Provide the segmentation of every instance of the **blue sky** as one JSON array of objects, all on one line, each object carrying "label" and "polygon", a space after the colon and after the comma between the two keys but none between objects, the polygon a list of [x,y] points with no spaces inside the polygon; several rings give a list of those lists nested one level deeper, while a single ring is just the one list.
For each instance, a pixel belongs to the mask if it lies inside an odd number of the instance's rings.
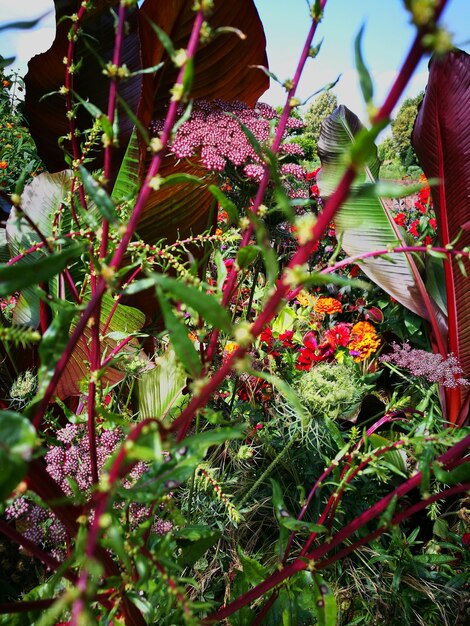
[{"label": "blue sky", "polygon": [[[319,56],[314,60],[309,60],[299,91],[299,97],[303,100],[341,75],[340,81],[334,90],[340,102],[345,104],[365,120],[365,113],[360,94],[354,64],[353,46],[355,37],[362,24],[365,24],[364,53],[375,83],[377,105],[381,102],[391,84],[413,38],[413,29],[409,23],[409,17],[403,6],[403,0],[328,0],[323,21],[317,30],[316,42],[325,39]],[[268,56],[271,70],[282,80],[292,76],[309,27],[307,0],[254,0],[266,31]],[[0,35],[0,54],[7,56],[16,55],[17,59],[12,67],[24,72],[30,56],[49,47],[54,35],[53,10],[34,31],[3,31]],[[454,42],[469,52],[470,28],[469,10],[470,0],[450,0],[441,22],[454,34]],[[53,8],[53,0],[16,0],[7,4],[3,0],[0,15],[0,22],[37,17]],[[423,61],[411,82],[407,94],[413,96],[426,86],[427,61]],[[272,104],[282,104],[285,98],[282,88],[274,84],[262,99]]]}]

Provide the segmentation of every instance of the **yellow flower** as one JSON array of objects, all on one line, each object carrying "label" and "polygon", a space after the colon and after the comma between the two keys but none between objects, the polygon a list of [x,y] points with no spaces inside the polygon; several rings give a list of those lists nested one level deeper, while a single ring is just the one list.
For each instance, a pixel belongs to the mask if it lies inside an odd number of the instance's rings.
[{"label": "yellow flower", "polygon": [[365,322],[359,322],[354,325],[351,331],[351,338],[348,347],[349,351],[353,354],[355,362],[361,362],[376,352],[380,344],[380,340],[373,325],[367,321]]},{"label": "yellow flower", "polygon": [[334,298],[326,297],[321,297],[315,302],[314,309],[315,313],[320,313],[329,314],[338,313],[342,311],[342,306],[340,301]]},{"label": "yellow flower", "polygon": [[224,352],[230,354],[235,351],[239,347],[237,343],[235,342],[229,342],[225,345]]},{"label": "yellow flower", "polygon": [[0,161],[0,169],[6,169],[8,166],[8,162],[6,161]]},{"label": "yellow flower", "polygon": [[309,292],[305,290],[301,290],[297,295],[296,298],[297,302],[303,307],[310,306],[314,305],[315,301],[314,299]]}]

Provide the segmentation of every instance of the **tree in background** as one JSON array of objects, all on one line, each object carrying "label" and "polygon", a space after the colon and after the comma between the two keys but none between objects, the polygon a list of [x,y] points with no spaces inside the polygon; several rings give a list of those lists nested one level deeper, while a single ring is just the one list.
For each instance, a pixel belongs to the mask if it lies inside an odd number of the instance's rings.
[{"label": "tree in background", "polygon": [[393,137],[388,136],[379,144],[378,149],[378,157],[382,163],[388,163],[396,161],[397,157],[396,145]]},{"label": "tree in background", "polygon": [[317,143],[320,133],[321,125],[322,121],[330,115],[338,105],[337,98],[334,94],[329,91],[324,91],[314,100],[305,115],[304,119],[306,126],[302,135],[294,140],[304,149],[304,158],[308,161],[314,161],[318,160],[317,151]]},{"label": "tree in background", "polygon": [[396,118],[391,124],[393,138],[396,150],[402,165],[406,168],[413,166],[419,165],[416,155],[411,145],[411,135],[418,110],[418,106],[422,100],[424,95],[421,91],[416,97],[406,99],[401,106],[397,114]]}]

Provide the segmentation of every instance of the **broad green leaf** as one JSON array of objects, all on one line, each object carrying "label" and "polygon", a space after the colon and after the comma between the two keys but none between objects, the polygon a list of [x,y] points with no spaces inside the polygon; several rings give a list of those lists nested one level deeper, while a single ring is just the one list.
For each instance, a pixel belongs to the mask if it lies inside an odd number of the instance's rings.
[{"label": "broad green leaf", "polygon": [[[72,171],[65,170],[54,174],[42,173],[29,182],[25,187],[22,194],[22,208],[24,212],[46,238],[52,236],[52,225],[57,211],[60,206],[66,206],[66,199],[71,189]],[[13,208],[7,221],[6,228],[6,233],[11,259],[41,241],[39,236],[22,214]],[[36,327],[39,323],[39,296],[37,290],[33,286],[23,289],[14,311],[13,317],[14,323]],[[44,256],[46,250],[42,249],[27,255],[15,264],[27,272],[29,267]],[[60,233],[68,233],[72,229],[71,214],[66,208],[61,215],[60,226]],[[58,281],[54,278],[49,284],[49,291],[52,295],[57,294]],[[31,285],[37,284],[37,278]]]},{"label": "broad green leaf", "polygon": [[326,285],[331,284],[339,286],[346,286],[366,290],[371,290],[371,285],[363,280],[345,277],[332,273],[327,273],[315,272],[310,274],[307,280],[302,284],[309,285]]},{"label": "broad green leaf", "polygon": [[165,178],[162,183],[162,186],[169,186],[184,183],[195,185],[200,185],[204,184],[202,179],[197,176],[192,175],[187,173],[178,173],[176,174],[171,174],[166,177]]},{"label": "broad green leaf", "polygon": [[435,477],[438,481],[450,486],[468,482],[470,479],[470,462],[465,462],[452,470],[446,471],[441,468],[437,462],[433,464],[433,472]]},{"label": "broad green leaf", "polygon": [[178,546],[179,550],[178,563],[183,566],[191,566],[200,558],[220,539],[221,531],[215,531],[206,526],[198,525],[200,526],[186,526],[172,533],[172,535]]},{"label": "broad green leaf", "polygon": [[[374,198],[378,197],[383,198],[391,198],[395,199],[407,197],[415,194],[425,187],[424,183],[408,184],[396,183],[396,182],[384,180],[381,180],[374,183],[365,183],[355,191],[358,197],[370,197]],[[427,182],[431,185],[431,180]]]},{"label": "broad green leaf", "polygon": [[0,264],[0,296],[5,296],[24,289],[41,282],[46,282],[61,272],[70,262],[78,257],[83,252],[83,247],[78,244],[71,244],[59,252],[44,254],[39,258],[26,266],[23,264],[17,263],[10,265]]},{"label": "broad green leaf", "polygon": [[268,575],[268,570],[257,560],[251,557],[244,552],[239,545],[237,550],[245,579],[249,586],[253,587],[264,581]]},{"label": "broad green leaf", "polygon": [[[385,205],[380,198],[354,197],[354,192],[344,203],[335,217],[335,222],[338,234],[342,239],[342,247],[349,256],[355,256],[376,250],[385,249],[399,241],[404,244],[402,234]],[[396,300],[412,311],[428,320],[437,314],[435,302],[431,313],[427,310],[423,296],[425,289],[421,276],[411,255],[399,254],[389,254],[392,263],[382,257],[364,260],[361,266],[363,272]],[[362,131],[362,126],[358,118],[344,106],[340,106],[323,122],[321,134],[318,143],[318,152],[322,162],[322,169],[318,179],[321,194],[326,197],[332,193],[344,170],[344,158],[355,142],[355,136]],[[375,150],[375,155],[359,175],[353,187],[353,191],[367,181],[374,183],[379,174],[380,164]]]},{"label": "broad green leaf", "polygon": [[0,228],[0,263],[5,263],[9,261],[10,257],[8,250],[8,245],[6,236],[6,232],[5,228]]},{"label": "broad green leaf", "polygon": [[364,26],[362,26],[355,40],[355,63],[359,76],[359,80],[364,100],[367,104],[371,103],[373,98],[373,85],[371,77],[363,59],[362,46],[362,39],[364,32]]},{"label": "broad green leaf", "polygon": [[116,212],[115,206],[113,201],[106,192],[94,179],[84,166],[80,165],[80,172],[85,190],[104,218],[109,222],[115,224],[119,223],[119,217]]},{"label": "broad green leaf", "polygon": [[197,378],[201,371],[201,363],[200,358],[192,342],[188,336],[188,330],[184,323],[175,316],[165,296],[160,288],[157,288],[157,295],[160,305],[165,325],[170,337],[173,347],[178,358],[192,378]]},{"label": "broad green leaf", "polygon": [[116,179],[111,196],[112,200],[117,204],[130,199],[134,198],[138,190],[140,177],[139,174],[139,143],[136,129],[134,128]]},{"label": "broad green leaf", "polygon": [[219,203],[220,207],[225,210],[229,217],[232,224],[238,225],[239,219],[239,214],[238,209],[234,202],[229,199],[216,185],[210,185],[208,190],[212,193]]},{"label": "broad green leaf", "polygon": [[290,517],[290,515],[285,506],[283,496],[280,485],[275,479],[271,478],[270,480],[272,487],[273,497],[272,495],[275,515],[280,525],[282,525],[283,518]]},{"label": "broad green leaf", "polygon": [[250,267],[254,263],[258,256],[260,251],[258,246],[250,245],[252,246],[246,246],[242,248],[238,251],[237,258],[237,263],[240,269],[246,269]]},{"label": "broad green leaf", "polygon": [[[401,473],[405,475],[406,469],[406,464],[405,460],[400,451],[396,450],[390,450],[383,455],[383,459],[384,458]],[[369,436],[369,440],[373,448],[383,448],[393,443],[388,439],[379,434],[374,433]]]},{"label": "broad green leaf", "polygon": [[303,520],[299,520],[292,517],[282,517],[281,524],[286,528],[292,531],[298,532],[322,534],[329,533],[328,528],[320,524],[316,524],[311,522],[306,522]]},{"label": "broad green leaf", "polygon": [[35,442],[36,438],[36,432],[30,421],[22,415],[13,411],[0,411],[0,498],[3,500],[8,497],[25,475]]},{"label": "broad green leaf", "polygon": [[7,67],[11,65],[12,65],[15,60],[16,57],[11,57],[5,58],[0,56],[0,70],[2,70]]},{"label": "broad green leaf", "polygon": [[207,294],[196,287],[164,275],[154,273],[151,277],[155,284],[177,301],[181,301],[199,313],[205,321],[219,329],[230,332],[231,327],[231,323],[229,315],[226,309],[221,306],[215,297]]},{"label": "broad green leaf", "polygon": [[167,350],[163,355],[156,358],[154,368],[145,372],[139,377],[138,384],[138,402],[140,418],[156,418],[162,421],[171,409],[179,405],[183,397],[182,392],[186,385],[186,376],[182,367],[179,363],[173,350]]},{"label": "broad green leaf", "polygon": [[173,58],[175,54],[175,50],[171,39],[166,32],[155,23],[151,20],[149,20],[150,25],[152,29],[165,49],[169,57]]},{"label": "broad green leaf", "polygon": [[258,249],[260,250],[266,272],[266,279],[268,284],[274,284],[279,275],[279,268],[278,257],[276,252],[271,244],[269,236],[264,221],[260,219],[257,215],[252,214],[251,219],[258,244]]},{"label": "broad green leaf", "polygon": [[317,618],[318,626],[336,626],[337,622],[337,606],[335,597],[333,592],[322,576],[318,573],[314,575],[317,591],[316,596]]}]

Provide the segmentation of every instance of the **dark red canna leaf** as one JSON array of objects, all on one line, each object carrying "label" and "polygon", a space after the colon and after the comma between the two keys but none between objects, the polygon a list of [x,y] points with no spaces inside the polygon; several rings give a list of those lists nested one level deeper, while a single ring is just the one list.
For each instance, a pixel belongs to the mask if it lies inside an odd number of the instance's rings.
[{"label": "dark red canna leaf", "polygon": [[[80,0],[54,0],[56,11],[56,36],[49,50],[32,58],[28,66],[29,70],[26,77],[25,113],[40,155],[49,171],[53,172],[65,169],[64,153],[58,142],[60,138],[68,134],[70,129],[66,114],[65,98],[61,94],[45,95],[57,91],[64,85],[66,68],[63,61],[68,49],[68,34],[73,22],[63,17],[77,13],[81,4]],[[120,3],[116,0],[98,0],[93,3],[93,8],[86,12],[81,25],[82,34],[76,43],[75,60],[83,59],[80,68],[73,76],[73,89],[83,100],[88,100],[106,114],[107,110],[109,80],[103,74],[103,65],[112,60],[115,37],[114,29],[115,17],[110,9]],[[123,43],[121,55],[121,65],[126,64],[131,72],[142,68],[141,62],[136,7],[127,11],[128,28]],[[120,82],[118,92],[133,112],[137,111],[142,88],[142,75],[136,75]],[[120,109],[118,147],[115,153],[115,173],[127,146],[134,125],[124,111]],[[82,130],[92,127],[92,118],[81,106],[78,111],[77,128]],[[92,167],[96,168],[101,164],[99,159],[93,162]],[[70,150],[70,143],[65,141],[64,146]]]},{"label": "dark red canna leaf", "polygon": [[[460,249],[470,245],[470,233],[465,227],[470,218],[470,135],[468,131],[470,124],[470,56],[463,51],[455,50],[441,58],[433,57],[429,63],[430,74],[425,96],[419,110],[412,136],[412,142],[427,178],[440,178],[440,185],[431,189],[435,209],[439,236],[442,245],[446,246],[458,238],[456,247]],[[466,376],[470,376],[470,297],[469,280],[462,274],[455,260],[444,261],[448,316],[448,350],[458,357]],[[453,394],[448,409],[451,421],[456,419],[461,401],[459,392]],[[470,269],[466,261],[466,269]]]},{"label": "dark red canna leaf", "polygon": [[[213,10],[208,20],[214,36],[200,45],[196,57],[191,97],[197,99],[241,100],[253,106],[269,84],[267,76],[253,65],[267,65],[263,28],[253,1],[228,2],[215,0]],[[124,36],[121,64],[125,63],[131,71],[152,67],[163,62],[163,67],[154,73],[135,76],[120,83],[119,94],[146,127],[152,119],[163,118],[170,98],[170,90],[176,80],[177,70],[150,24],[155,23],[170,37],[176,50],[186,48],[195,14],[192,0],[176,0],[169,2],[146,0],[140,9],[136,8],[128,13],[129,28]],[[64,83],[66,69],[63,60],[67,53],[68,38],[71,20],[59,21],[64,16],[76,12],[81,4],[78,0],[55,0],[57,24],[56,38],[50,50],[33,58],[26,79],[26,113],[40,154],[49,170],[56,171],[65,168],[64,154],[57,142],[69,132],[64,97],[58,93],[41,100],[47,93],[59,90]],[[149,199],[139,226],[139,234],[150,243],[162,238],[175,239],[179,233],[183,236],[199,232],[207,227],[212,197],[204,188],[182,184],[154,192]],[[74,91],[106,113],[108,96],[107,81],[96,56],[106,62],[111,59],[114,45],[114,18],[109,8],[118,4],[117,0],[97,0],[83,20],[82,29],[87,36],[80,38],[76,45],[76,59],[83,57],[82,67],[74,77]],[[124,154],[133,124],[120,107],[119,128],[119,147],[113,158],[116,169]],[[205,174],[197,165],[177,162],[174,158],[168,157],[161,172],[162,176],[179,172]],[[80,129],[91,127],[91,117],[80,106],[77,124]],[[141,144],[141,175],[149,157],[146,146]],[[101,160],[95,159],[90,167],[97,168]],[[91,41],[92,51],[84,44]],[[233,29],[222,34],[221,28]],[[237,32],[243,33],[244,39],[240,38]]]},{"label": "dark red canna leaf", "polygon": [[[216,1],[208,22],[214,32],[219,28],[227,27],[241,31],[245,39],[232,32],[219,34],[209,41],[200,45],[195,58],[194,79],[190,97],[197,99],[241,100],[252,107],[269,85],[268,77],[258,68],[250,67],[254,65],[267,66],[264,31],[256,9],[252,0],[234,2]],[[193,2],[184,0],[169,3],[146,0],[139,14],[142,52],[144,67],[152,67],[163,61],[169,61],[155,75],[144,75],[144,87],[139,116],[147,127],[151,119],[163,118],[170,96],[170,91],[176,80],[177,70],[167,58],[167,54],[150,25],[152,21],[165,31],[172,41],[176,50],[186,47],[194,17]],[[149,199],[139,226],[139,234],[147,241],[154,242],[164,236],[172,240],[179,235],[184,237],[207,228],[213,196],[203,187],[183,184],[154,192]],[[208,174],[195,165],[177,161],[169,156],[165,161],[161,176],[182,172],[200,175]]]}]

